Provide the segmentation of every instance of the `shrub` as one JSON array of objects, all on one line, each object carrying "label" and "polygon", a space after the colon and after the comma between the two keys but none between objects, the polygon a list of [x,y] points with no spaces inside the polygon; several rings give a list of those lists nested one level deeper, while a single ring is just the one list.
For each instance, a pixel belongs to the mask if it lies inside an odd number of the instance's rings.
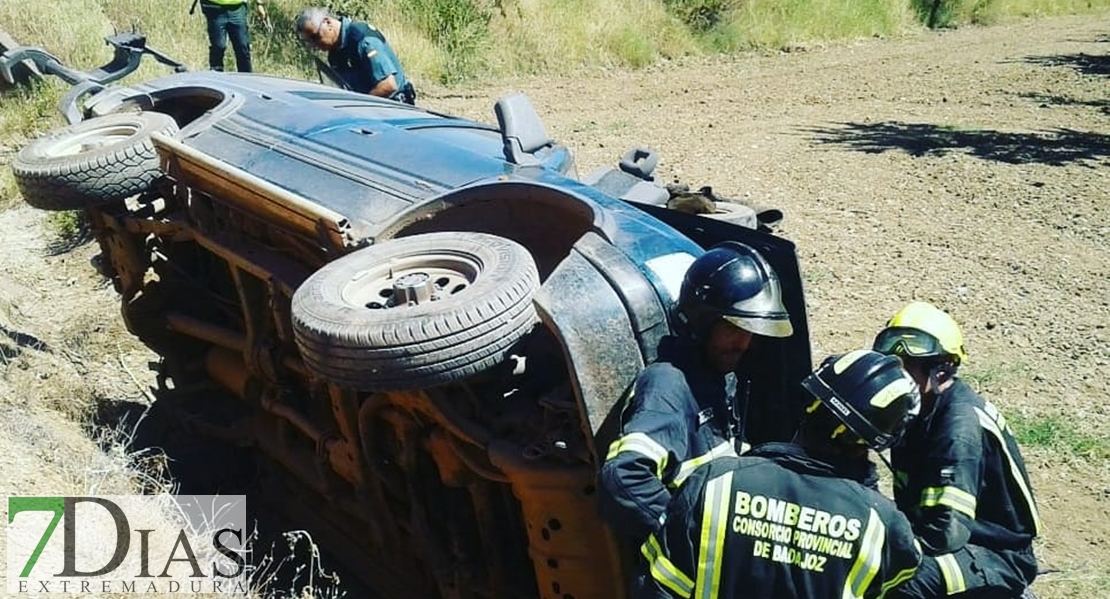
[{"label": "shrub", "polygon": [[489,37],[489,26],[492,15],[490,7],[484,6],[475,0],[410,0],[408,15],[413,19],[418,29],[427,35],[444,53],[446,61],[446,72],[440,77],[447,82],[462,80],[475,74],[482,67],[481,54],[482,47]]},{"label": "shrub", "polygon": [[733,9],[733,0],[663,0],[669,10],[696,32],[700,33],[709,31],[727,20],[728,13]]},{"label": "shrub", "polygon": [[912,0],[912,5],[920,20],[929,28],[939,28],[952,26],[956,12],[956,5],[959,0]]},{"label": "shrub", "polygon": [[[389,28],[384,31],[408,72],[412,63],[420,64],[443,83],[455,83],[477,75],[483,69],[490,22],[494,12],[500,4],[500,0],[407,0],[402,4],[388,0],[334,0],[328,5],[333,12],[361,20],[366,20],[376,26],[384,26],[390,21]],[[409,53],[404,53],[397,42],[406,37],[406,30],[410,29],[431,44],[437,56],[432,66],[426,57],[421,60],[411,60]],[[410,40],[411,45],[419,45]]]}]

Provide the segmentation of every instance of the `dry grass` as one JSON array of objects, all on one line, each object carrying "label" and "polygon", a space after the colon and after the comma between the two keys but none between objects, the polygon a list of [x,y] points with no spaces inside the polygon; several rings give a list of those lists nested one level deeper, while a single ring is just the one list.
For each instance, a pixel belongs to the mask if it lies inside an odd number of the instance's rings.
[{"label": "dry grass", "polygon": [[984,25],[997,24],[1032,17],[1093,13],[1110,8],[1110,3],[1106,0],[997,0],[972,2],[966,1],[954,3],[959,6],[954,12],[955,23],[970,23]]},{"label": "dry grass", "polygon": [[[62,255],[51,255],[46,213],[24,207],[0,212],[0,227],[9,232],[0,239],[0,253],[8,257],[0,270],[0,495],[129,495],[138,493],[167,497],[175,492],[175,482],[168,476],[166,455],[157,450],[133,450],[134,425],[94,423],[96,411],[107,401],[126,401],[149,405],[153,377],[145,365],[156,357],[129,335],[118,318],[118,296],[87,264],[97,250],[94,244],[84,244]],[[304,547],[313,558],[302,564],[290,564],[290,557],[276,558],[272,552],[251,557],[250,578],[254,597],[273,596],[277,583],[297,585],[282,592],[284,596],[336,597],[332,578],[319,564],[319,552],[308,533],[293,531],[286,534],[289,543]],[[173,515],[156,511],[141,516],[160,523]],[[0,554],[5,553],[5,537],[0,534]],[[0,513],[6,518],[8,502],[4,501]],[[112,599],[131,595],[107,594]]]},{"label": "dry grass", "polygon": [[[694,39],[678,20],[667,12],[661,3],[646,3],[633,0],[612,0],[608,2],[574,2],[552,3],[535,0],[522,0],[512,4],[503,16],[496,17],[491,24],[491,38],[498,40],[496,46],[488,49],[488,64],[491,71],[499,73],[567,73],[579,68],[643,67],[662,58],[672,58],[699,52]],[[635,21],[628,18],[635,14]]]},{"label": "dry grass", "polygon": [[[133,495],[140,491],[156,500],[143,511],[128,510],[127,515],[132,529],[171,530],[166,526],[180,517],[172,497],[176,487],[167,473],[165,456],[157,452],[130,452],[133,431],[120,427],[87,427],[93,433],[87,438],[81,437],[69,419],[47,409],[2,405],[0,409],[0,446],[7,457],[0,458],[3,468],[9,475],[0,488],[0,494],[84,496],[93,495]],[[247,554],[251,563],[246,572],[252,591],[245,596],[252,599],[280,595],[294,597],[337,597],[336,577],[323,569],[318,548],[308,532],[296,530],[283,533],[290,548],[308,546],[309,560],[304,563],[290,563],[292,551],[284,552],[287,557],[275,558],[272,552],[259,556],[252,555],[251,543],[257,538],[257,531],[249,536]],[[191,544],[201,562],[206,561],[202,550],[213,531],[202,529],[190,533]],[[150,548],[173,546],[173,538],[159,538],[157,534],[150,536]],[[133,596],[127,592],[96,595],[113,599]],[[7,536],[0,535],[0,553],[6,553]],[[224,597],[225,593],[197,593],[196,597]],[[172,593],[152,593],[152,597],[178,597]],[[3,502],[0,513],[6,520],[7,502]],[[151,563],[161,563],[156,553],[152,552]],[[282,591],[281,584],[294,586]]]}]

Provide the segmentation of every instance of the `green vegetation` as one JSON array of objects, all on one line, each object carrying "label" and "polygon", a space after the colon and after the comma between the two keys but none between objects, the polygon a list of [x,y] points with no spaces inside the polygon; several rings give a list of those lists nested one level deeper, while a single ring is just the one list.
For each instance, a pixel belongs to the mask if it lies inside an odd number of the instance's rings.
[{"label": "green vegetation", "polygon": [[984,25],[994,24],[1010,19],[1069,14],[1081,14],[1110,8],[1110,0],[912,0],[913,8],[920,22],[930,27],[953,27],[965,24]]},{"label": "green vegetation", "polygon": [[[28,139],[43,130],[64,123],[56,108],[57,100],[61,97],[63,88],[59,83],[46,82],[27,88],[21,88],[3,92],[2,107],[0,107],[0,165],[6,165],[10,159],[5,158],[6,154],[15,152],[24,139]],[[18,192],[15,180],[10,168],[0,168],[0,207],[10,205],[13,198],[17,197]]]},{"label": "green vegetation", "polygon": [[[434,82],[451,85],[476,79],[515,74],[574,74],[590,68],[642,67],[660,59],[750,49],[769,50],[798,48],[809,44],[878,36],[894,36],[922,30],[931,17],[939,27],[996,22],[1011,18],[1110,11],[1110,0],[567,0],[555,3],[532,0],[334,0],[322,3],[341,13],[372,21],[386,33],[418,84]],[[168,3],[151,0],[48,0],[35,5],[35,17],[28,19],[26,5],[12,1],[0,2],[0,21],[18,41],[47,45],[49,50],[73,65],[95,67],[105,54],[101,38],[112,31],[136,28],[145,33],[153,46],[183,60],[194,69],[206,66],[206,44],[200,12],[188,15],[189,0]],[[288,76],[315,76],[311,61],[292,33],[293,18],[308,3],[301,0],[266,0],[274,33],[256,24],[253,30],[257,69]],[[161,65],[146,65],[141,75],[153,76]]]},{"label": "green vegetation", "polygon": [[78,242],[89,238],[89,225],[84,212],[80,211],[59,211],[49,213],[46,220],[48,227],[57,240],[56,246],[66,247],[70,242]]},{"label": "green vegetation", "polygon": [[[1089,429],[1084,421],[1072,415],[1031,413],[1003,409],[1008,422],[1022,446],[1039,447],[1063,454],[1095,460],[1110,460],[1110,436]],[[961,378],[975,389],[989,396],[996,392],[1006,396],[1006,386],[1022,379],[1028,379],[1035,371],[1029,364],[1022,362],[1004,362],[993,364],[976,364],[971,368],[959,371]]]},{"label": "green vegetation", "polygon": [[427,35],[436,47],[442,51],[444,60],[444,71],[449,79],[455,78],[464,79],[466,73],[475,72],[482,68],[481,48],[489,43],[489,25],[493,14],[474,0],[411,0],[407,13],[420,31]]},{"label": "green vegetation", "polygon": [[806,2],[784,2],[773,0],[750,0],[739,5],[715,32],[710,32],[708,38],[714,50],[726,51],[745,48],[764,49],[792,49],[814,43],[874,37],[887,37],[918,30],[922,27],[908,3],[885,0],[813,0]]},{"label": "green vegetation", "polygon": [[1091,434],[1081,431],[1074,423],[1074,416],[1068,417],[1059,414],[1037,415],[1028,416],[1021,413],[1008,414],[1008,423],[1013,430],[1020,444],[1031,447],[1041,447],[1065,454],[1083,457],[1096,460],[1110,460],[1110,436]]},{"label": "green vegetation", "polygon": [[[1062,454],[1096,460],[1110,460],[1110,436],[1090,429],[1083,419],[1057,413],[1033,413],[1003,408],[1008,423],[1022,446],[1038,447]],[[960,378],[988,397],[998,392],[1004,398],[1007,386],[1023,379],[1028,379],[1035,373],[1035,369],[1025,362],[1003,362],[991,364],[972,363],[972,367],[960,370]]]},{"label": "green vegetation", "polygon": [[1029,376],[1032,371],[1031,367],[1024,363],[1005,363],[977,364],[973,362],[970,367],[960,370],[960,377],[978,391],[998,391],[1005,382]]}]

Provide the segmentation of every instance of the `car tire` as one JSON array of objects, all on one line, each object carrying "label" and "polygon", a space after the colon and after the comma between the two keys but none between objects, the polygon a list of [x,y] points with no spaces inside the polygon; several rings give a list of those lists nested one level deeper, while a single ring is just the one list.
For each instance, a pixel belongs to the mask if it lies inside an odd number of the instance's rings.
[{"label": "car tire", "polygon": [[179,131],[176,123],[170,115],[154,112],[137,112],[105,115],[61,128],[32,141],[12,159],[12,169],[25,201],[32,206],[46,210],[71,210],[117,202],[147,190],[161,173],[158,157],[152,143],[151,134],[157,132],[171,135]]},{"label": "car tire", "polygon": [[[294,293],[291,308],[295,342],[308,369],[322,380],[356,390],[377,391],[417,389],[457,381],[503,362],[505,351],[533,327],[538,318],[531,299],[539,285],[539,275],[530,253],[516,242],[489,234],[453,232],[425,234],[391,240],[358,250],[325,265],[304,281]],[[398,306],[396,288],[408,289],[416,297],[435,289],[434,297],[418,297],[416,302]]]}]

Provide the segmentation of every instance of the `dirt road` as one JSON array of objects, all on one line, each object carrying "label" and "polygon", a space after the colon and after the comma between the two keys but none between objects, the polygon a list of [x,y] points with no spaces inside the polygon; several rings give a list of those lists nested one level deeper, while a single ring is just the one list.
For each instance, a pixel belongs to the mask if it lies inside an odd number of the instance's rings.
[{"label": "dirt road", "polygon": [[493,98],[514,89],[529,94],[553,136],[575,148],[581,174],[614,161],[635,143],[661,151],[660,178],[714,186],[722,194],[780,207],[787,213],[782,233],[797,243],[806,282],[815,356],[867,344],[888,316],[911,298],[925,299],[946,307],[963,324],[971,358],[963,375],[1020,424],[1097,441],[1101,458],[1080,461],[1068,452],[1034,445],[1025,449],[1048,530],[1038,547],[1046,573],[1035,587],[1046,598],[1104,596],[1110,593],[1110,489],[1110,413],[1105,400],[1110,394],[1110,248],[1110,17],[1033,21],[1016,25],[935,33],[897,40],[874,40],[795,53],[669,64],[641,73],[584,73],[578,79],[501,81],[457,96],[428,97],[425,105],[490,122]]},{"label": "dirt road", "polygon": [[[1037,546],[1045,573],[1034,586],[1044,599],[1108,596],[1110,592],[1110,396],[1110,249],[1110,167],[1110,15],[925,34],[898,40],[871,40],[786,54],[676,62],[640,72],[583,72],[577,78],[501,80],[459,90],[423,89],[421,105],[492,123],[494,98],[514,90],[528,93],[552,135],[575,150],[581,175],[612,162],[634,144],[661,151],[659,176],[696,185],[711,184],[718,193],[780,208],[787,214],[781,233],[797,243],[806,282],[815,356],[869,344],[873,334],[898,307],[914,297],[945,306],[963,324],[971,359],[963,374],[1019,426],[1056,435],[1057,443],[1030,443],[1024,448],[1047,529]],[[118,360],[141,363],[146,354],[121,336],[114,299],[84,263],[96,251],[87,246],[60,257],[44,258],[39,231],[24,226],[42,215],[24,210],[3,215],[0,282],[4,329],[61,347],[68,341],[113,349],[107,357],[86,359],[85,372],[65,393],[136,394],[131,375],[122,375]],[[7,411],[27,415],[43,392],[41,382],[75,369],[58,354],[20,343],[9,333],[4,362],[17,363],[0,381]],[[20,443],[9,426],[1,442]],[[57,298],[75,312],[59,315]],[[4,490],[22,478],[7,476]]]}]

